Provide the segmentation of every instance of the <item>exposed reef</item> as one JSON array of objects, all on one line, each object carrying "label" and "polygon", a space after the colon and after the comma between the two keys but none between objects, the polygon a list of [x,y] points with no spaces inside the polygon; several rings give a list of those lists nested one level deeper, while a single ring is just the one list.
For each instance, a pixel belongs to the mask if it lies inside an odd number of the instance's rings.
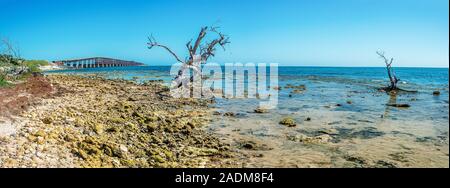
[{"label": "exposed reef", "polygon": [[231,167],[237,165],[233,158],[234,154],[228,145],[222,143],[214,136],[199,128],[210,121],[210,112],[207,107],[208,101],[189,99],[176,99],[169,97],[168,88],[158,83],[149,82],[142,85],[138,85],[130,81],[108,80],[93,76],[85,77],[58,75],[46,76],[51,85],[61,94],[47,97],[14,118],[14,126],[15,130],[12,134],[0,136],[0,167]]}]

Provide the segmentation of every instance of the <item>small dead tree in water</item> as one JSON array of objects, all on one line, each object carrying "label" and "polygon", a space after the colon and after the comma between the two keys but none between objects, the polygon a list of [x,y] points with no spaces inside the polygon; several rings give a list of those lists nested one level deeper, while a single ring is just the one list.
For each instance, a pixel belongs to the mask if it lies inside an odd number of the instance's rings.
[{"label": "small dead tree in water", "polygon": [[396,91],[400,89],[397,87],[397,83],[401,80],[397,78],[394,71],[393,72],[392,64],[394,59],[392,58],[389,59],[385,57],[384,52],[382,51],[377,51],[376,53],[385,61],[386,67],[386,68],[390,82],[390,86],[384,88],[382,89],[388,92],[392,91]]},{"label": "small dead tree in water", "polygon": [[394,59],[392,58],[386,58],[385,53],[382,51],[377,51],[376,53],[383,59],[386,65],[386,70],[390,81],[390,85],[380,89],[387,92],[388,92],[392,94],[395,94],[401,91],[404,92],[410,92],[414,93],[418,91],[411,91],[402,89],[397,86],[397,85],[400,80],[396,75],[392,67],[392,64]]},{"label": "small dead tree in water", "polygon": [[[226,44],[230,43],[228,39],[230,38],[218,31],[219,27],[202,27],[195,41],[191,40],[187,42],[186,47],[189,53],[189,57],[188,57],[183,60],[173,51],[165,45],[158,43],[151,35],[148,39],[148,48],[151,49],[154,47],[159,47],[164,49],[170,53],[176,60],[178,62],[182,64],[177,76],[174,79],[172,86],[177,87],[181,87],[182,83],[186,83],[186,81],[192,81],[194,76],[188,76],[183,73],[190,69],[194,71],[194,74],[198,74],[201,68],[201,64],[206,63],[209,58],[215,56],[217,46],[222,47],[224,51]],[[214,39],[206,42],[206,37],[209,33],[214,34]]]}]

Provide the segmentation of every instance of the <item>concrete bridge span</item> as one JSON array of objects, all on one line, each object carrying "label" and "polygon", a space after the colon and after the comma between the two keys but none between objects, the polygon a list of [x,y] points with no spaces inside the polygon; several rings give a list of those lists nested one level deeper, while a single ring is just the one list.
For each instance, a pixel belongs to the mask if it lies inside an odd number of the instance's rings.
[{"label": "concrete bridge span", "polygon": [[53,63],[54,63],[61,66],[65,66],[73,68],[90,68],[111,67],[115,67],[136,66],[142,66],[143,64],[138,62],[121,60],[109,58],[99,57],[95,57],[93,58],[75,59],[71,60],[67,60],[53,61]]}]

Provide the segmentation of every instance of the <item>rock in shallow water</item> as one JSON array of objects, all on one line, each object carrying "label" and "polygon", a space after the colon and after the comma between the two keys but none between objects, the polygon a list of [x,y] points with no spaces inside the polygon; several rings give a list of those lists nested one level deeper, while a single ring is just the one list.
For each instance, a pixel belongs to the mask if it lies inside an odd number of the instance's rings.
[{"label": "rock in shallow water", "polygon": [[267,113],[270,111],[268,109],[262,108],[258,108],[253,111],[256,113]]},{"label": "rock in shallow water", "polygon": [[330,143],[333,138],[329,135],[325,134],[324,135],[314,136],[312,137],[300,134],[298,135],[292,135],[288,136],[288,140],[294,141],[296,142],[300,142],[308,144],[323,144]]},{"label": "rock in shallow water", "polygon": [[286,117],[282,119],[279,123],[279,124],[284,125],[290,127],[294,127],[298,125],[296,124],[295,120],[290,117]]},{"label": "rock in shallow water", "polygon": [[395,107],[400,108],[408,108],[411,106],[408,104],[387,104],[387,106]]}]

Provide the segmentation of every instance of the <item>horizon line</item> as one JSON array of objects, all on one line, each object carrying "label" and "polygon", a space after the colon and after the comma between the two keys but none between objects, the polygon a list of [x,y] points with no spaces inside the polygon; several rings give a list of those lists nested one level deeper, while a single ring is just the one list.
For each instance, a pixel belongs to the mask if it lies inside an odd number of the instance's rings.
[{"label": "horizon line", "polygon": [[[338,66],[332,65],[334,66],[318,65],[280,65],[277,67],[315,67],[322,68],[320,67],[327,68],[387,68],[384,66]],[[392,68],[444,68],[449,69],[449,67],[445,67],[423,66],[395,66]],[[156,65],[158,64],[150,65],[144,62],[144,66],[173,66],[169,64],[164,64]],[[223,64],[221,64],[219,65],[223,66]]]}]

